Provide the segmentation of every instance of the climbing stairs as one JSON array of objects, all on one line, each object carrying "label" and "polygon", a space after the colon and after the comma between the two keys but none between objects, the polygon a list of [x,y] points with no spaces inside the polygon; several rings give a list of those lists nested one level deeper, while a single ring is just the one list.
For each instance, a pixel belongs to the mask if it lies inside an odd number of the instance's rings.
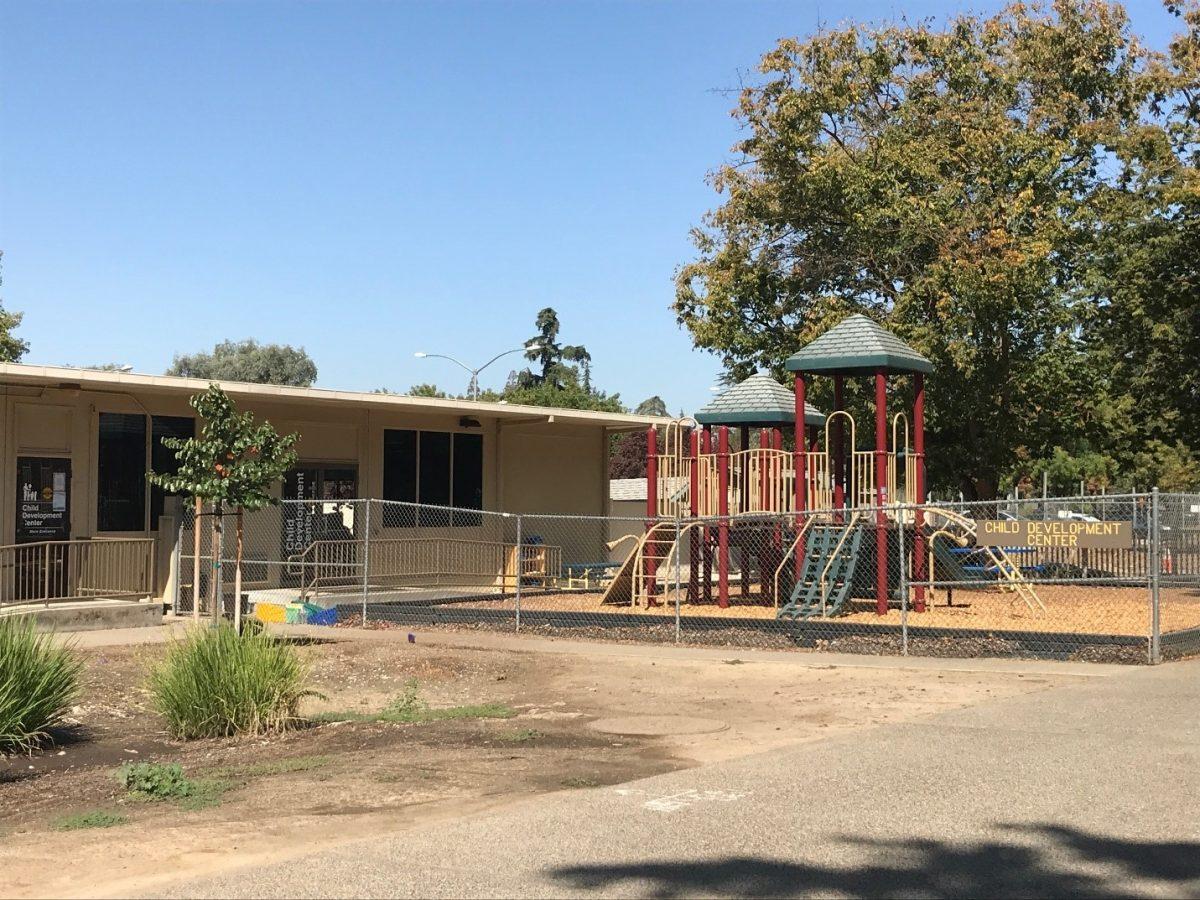
[{"label": "climbing stairs", "polygon": [[776,618],[782,619],[807,619],[817,615],[833,616],[842,612],[846,601],[850,596],[863,530],[859,525],[856,517],[847,524],[815,524],[807,535],[806,552],[800,576],[793,586],[789,602],[780,608]]}]

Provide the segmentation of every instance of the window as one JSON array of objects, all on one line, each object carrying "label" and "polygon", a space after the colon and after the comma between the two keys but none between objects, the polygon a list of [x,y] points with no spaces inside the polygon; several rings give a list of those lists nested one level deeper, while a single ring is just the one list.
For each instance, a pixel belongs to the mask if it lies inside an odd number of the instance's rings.
[{"label": "window", "polygon": [[147,464],[156,473],[174,473],[179,469],[173,452],[160,443],[164,437],[188,438],[194,435],[194,419],[190,417],[153,416],[147,430],[147,417],[141,414],[100,413],[98,442],[97,531],[140,531],[157,529],[168,493],[154,485],[147,492]]},{"label": "window", "polygon": [[[425,431],[390,429],[384,432],[384,474],[383,497],[387,500],[467,510],[482,510],[483,486],[483,452],[481,435]],[[387,527],[478,527],[482,517],[476,513],[462,513],[430,509],[412,510],[396,507],[385,511]]]},{"label": "window", "polygon": [[138,414],[100,413],[99,418],[98,463],[98,513],[97,526],[99,531],[143,531],[146,523],[146,443],[147,437],[145,416]]},{"label": "window", "polygon": [[456,433],[453,438],[453,491],[452,504],[456,509],[454,516],[454,524],[459,527],[482,526],[482,515],[460,512],[456,510],[481,510],[483,506],[483,444],[481,435]]},{"label": "window", "polygon": [[412,430],[384,430],[384,466],[383,499],[413,503],[417,501],[417,432]]},{"label": "window", "polygon": [[[159,474],[175,474],[179,467],[173,450],[162,445],[162,438],[174,438],[185,439],[194,437],[195,423],[192,417],[153,416],[151,420],[150,470]],[[150,485],[150,530],[157,530],[159,519],[165,509],[165,497],[176,496],[176,492],[168,492],[156,485]]]}]

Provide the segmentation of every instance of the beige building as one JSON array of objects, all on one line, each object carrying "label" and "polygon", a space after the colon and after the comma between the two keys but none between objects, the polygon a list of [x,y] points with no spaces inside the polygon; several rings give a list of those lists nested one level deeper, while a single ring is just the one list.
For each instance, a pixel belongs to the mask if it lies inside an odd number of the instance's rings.
[{"label": "beige building", "polygon": [[[647,427],[655,419],[640,416],[391,395],[239,383],[220,384],[240,408],[271,422],[280,433],[298,432],[299,463],[279,488],[285,499],[339,499],[362,497],[432,504],[464,510],[600,515],[609,513],[608,452],[610,434]],[[157,536],[167,503],[160,490],[147,486],[146,471],[168,469],[174,456],[159,443],[164,435],[191,436],[195,420],[187,399],[208,386],[204,380],[0,363],[0,460],[7,475],[0,490],[0,545],[71,539]],[[455,513],[437,525],[456,537],[488,539],[482,517]],[[428,531],[408,522],[407,532]]]}]

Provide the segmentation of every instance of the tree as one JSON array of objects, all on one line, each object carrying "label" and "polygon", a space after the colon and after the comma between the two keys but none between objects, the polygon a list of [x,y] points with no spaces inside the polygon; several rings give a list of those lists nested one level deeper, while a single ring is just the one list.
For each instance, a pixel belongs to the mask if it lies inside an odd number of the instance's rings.
[{"label": "tree", "polygon": [[449,394],[431,383],[420,383],[411,386],[407,392],[407,396],[434,398],[450,398]]},{"label": "tree", "polygon": [[279,344],[259,344],[253,339],[238,341],[224,341],[216,345],[211,353],[204,352],[188,355],[176,355],[172,364],[165,374],[213,380],[222,380],[304,387],[312,386],[317,377],[317,366],[303,349]]},{"label": "tree", "polygon": [[[783,40],[761,60],[762,81],[744,89],[735,113],[749,134],[736,148],[740,158],[714,172],[712,183],[726,199],[693,234],[699,257],[678,271],[675,310],[699,346],[719,354],[737,379],[762,366],[782,377],[785,357],[851,312],[865,312],[890,327],[935,363],[927,397],[931,486],[960,488],[970,496],[992,496],[1005,476],[1064,447],[1110,447],[1110,427],[1121,418],[1122,390],[1109,384],[1103,361],[1087,351],[1086,312],[1097,305],[1095,256],[1099,242],[1119,214],[1112,196],[1128,175],[1110,154],[1167,127],[1146,113],[1156,86],[1144,76],[1153,58],[1132,35],[1121,7],[1087,0],[1059,0],[1052,8],[1017,3],[988,18],[963,15],[938,30],[928,25],[847,26],[804,40]],[[831,379],[816,380],[813,400],[828,407]],[[861,414],[868,401],[859,384],[850,403]]]},{"label": "tree", "polygon": [[585,394],[591,391],[591,354],[581,345],[560,345],[557,340],[560,328],[558,316],[554,309],[548,307],[539,311],[534,324],[539,332],[526,342],[531,348],[525,352],[526,358],[540,364],[540,374],[527,369],[518,374],[518,382],[525,387],[547,384],[559,389],[564,389],[572,367],[564,364],[568,362],[577,363],[580,376],[577,380]]},{"label": "tree", "polygon": [[[231,505],[236,509],[236,535],[234,624],[240,630],[241,606],[241,570],[243,546],[243,514],[245,509],[254,510],[279,502],[269,494],[271,489],[296,462],[296,433],[280,436],[268,422],[256,423],[251,412],[238,413],[233,401],[213,383],[206,391],[191,398],[190,403],[202,420],[201,435],[189,439],[163,438],[163,445],[174,451],[179,470],[173,474],[149,473],[148,480],[166,490],[194,497],[198,514],[204,501],[211,505],[214,547],[219,539],[224,508]],[[220,613],[215,579],[210,579],[210,603],[214,617]],[[198,617],[199,605],[196,601],[193,614]],[[200,523],[198,517],[194,528],[199,534]]]},{"label": "tree", "polygon": [[[0,362],[18,362],[28,351],[30,344],[12,334],[21,324],[23,317],[22,313],[8,311],[4,309],[2,301],[0,301]],[[4,254],[0,251],[0,263]],[[0,286],[4,282],[0,276]]]},{"label": "tree", "polygon": [[[646,457],[648,448],[647,435],[643,428],[620,435],[614,440],[610,455],[609,478],[646,478]],[[660,396],[655,395],[641,402],[634,410],[637,415],[668,417],[667,406]]]}]

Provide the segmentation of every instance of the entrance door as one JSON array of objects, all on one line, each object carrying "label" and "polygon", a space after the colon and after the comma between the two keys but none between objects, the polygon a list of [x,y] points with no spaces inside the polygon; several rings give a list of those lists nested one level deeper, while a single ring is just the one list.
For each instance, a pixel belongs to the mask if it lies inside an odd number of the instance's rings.
[{"label": "entrance door", "polygon": [[[17,494],[15,539],[18,544],[65,541],[70,540],[70,459],[55,457],[17,457]],[[69,546],[65,543],[16,551],[12,585],[15,599],[52,599],[68,596]]]},{"label": "entrance door", "polygon": [[358,548],[348,542],[355,540],[357,528],[355,505],[347,502],[357,498],[357,469],[353,467],[304,464],[286,473],[284,480],[281,548],[285,565],[281,574],[284,586],[296,586],[318,578],[322,583],[354,580],[353,567]]}]

